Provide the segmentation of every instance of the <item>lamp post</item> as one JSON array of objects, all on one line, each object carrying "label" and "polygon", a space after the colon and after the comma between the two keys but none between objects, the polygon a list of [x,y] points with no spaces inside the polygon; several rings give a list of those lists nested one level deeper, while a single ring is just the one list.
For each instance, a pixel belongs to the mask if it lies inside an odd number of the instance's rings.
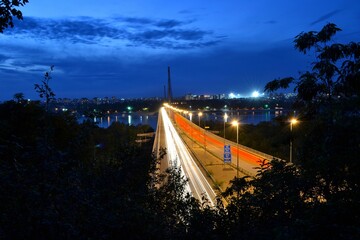
[{"label": "lamp post", "polygon": [[239,122],[235,120],[232,122],[233,127],[234,126],[236,126],[237,132],[237,179],[239,176],[239,151],[238,136],[238,130]]},{"label": "lamp post", "polygon": [[204,142],[205,156],[206,154],[206,129],[209,129],[209,126],[204,126]]},{"label": "lamp post", "polygon": [[225,147],[226,137],[225,139],[226,135],[225,133],[226,129],[225,127],[227,120],[228,116],[226,112],[224,115],[224,145]]},{"label": "lamp post", "polygon": [[[190,134],[192,142],[192,147],[193,145],[194,140],[192,135],[194,134],[192,134],[193,128],[191,123],[190,128],[190,132],[191,130]],[[192,123],[192,114],[193,116],[192,112],[189,113],[190,120]]]},{"label": "lamp post", "polygon": [[200,112],[198,114],[199,123],[199,127],[201,127],[200,123],[202,123],[200,121],[201,117],[203,114],[204,113]]},{"label": "lamp post", "polygon": [[296,118],[292,118],[290,121],[290,136],[291,134],[290,139],[290,163],[292,163],[292,144],[293,146],[292,137],[292,131],[293,125],[297,123],[298,122]]}]

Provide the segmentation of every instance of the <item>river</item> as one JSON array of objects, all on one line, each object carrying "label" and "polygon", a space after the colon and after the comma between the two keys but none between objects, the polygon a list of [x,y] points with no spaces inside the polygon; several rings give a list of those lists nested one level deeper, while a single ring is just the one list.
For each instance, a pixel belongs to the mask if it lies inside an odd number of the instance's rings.
[{"label": "river", "polygon": [[[137,126],[138,125],[150,125],[154,129],[156,129],[157,125],[158,114],[134,113],[124,113],[122,114],[112,114],[104,117],[98,118],[94,118],[94,121],[97,122],[98,126],[103,128],[107,128],[114,122],[124,123],[124,124]],[[239,110],[235,111],[227,112],[228,117],[227,122],[231,122],[233,120],[237,120],[244,124],[257,124],[261,122],[267,121],[271,121],[275,117],[287,114],[287,111],[281,110]],[[207,111],[209,112],[204,112],[200,119],[201,122],[206,121],[224,121],[224,112],[215,112]],[[188,114],[186,118],[193,121],[193,122],[198,123],[199,119],[197,112],[193,112],[192,120]],[[79,121],[81,122],[86,118],[80,118]]]}]

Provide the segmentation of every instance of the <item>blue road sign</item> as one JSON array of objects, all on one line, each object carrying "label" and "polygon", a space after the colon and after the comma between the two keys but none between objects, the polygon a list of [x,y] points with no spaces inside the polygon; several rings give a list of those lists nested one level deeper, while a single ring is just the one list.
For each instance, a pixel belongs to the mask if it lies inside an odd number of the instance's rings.
[{"label": "blue road sign", "polygon": [[230,145],[225,145],[224,148],[224,163],[231,163],[231,150]]}]

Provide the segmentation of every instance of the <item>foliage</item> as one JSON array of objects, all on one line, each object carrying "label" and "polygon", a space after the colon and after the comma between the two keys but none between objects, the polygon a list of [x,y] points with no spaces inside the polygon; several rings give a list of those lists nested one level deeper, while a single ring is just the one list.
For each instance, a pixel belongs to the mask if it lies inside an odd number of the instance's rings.
[{"label": "foliage", "polygon": [[[0,134],[0,183],[1,197],[0,235],[2,239],[13,238],[59,239],[68,238],[106,238],[119,232],[124,232],[128,229],[126,225],[129,219],[132,229],[136,229],[133,222],[139,222],[142,217],[147,216],[138,211],[148,211],[142,207],[147,191],[148,171],[152,162],[150,157],[151,145],[145,144],[140,147],[132,140],[137,133],[144,131],[139,128],[128,129],[114,126],[109,129],[105,130],[87,122],[80,124],[71,116],[66,114],[54,114],[46,112],[39,104],[32,102],[24,104],[11,101],[0,104],[0,125],[3,129]],[[47,139],[47,146],[44,146],[44,137],[42,133],[45,126],[49,128]],[[94,153],[95,147],[99,142],[105,145]],[[117,146],[118,142],[114,141],[113,135],[123,143]],[[51,124],[44,124],[47,120]]]},{"label": "foliage", "polygon": [[[135,144],[136,134],[153,130],[146,126],[128,126],[124,124],[115,123],[105,130],[88,121],[80,124],[70,115],[66,113],[56,114],[45,111],[39,103],[31,102],[23,104],[11,101],[0,104],[0,126],[4,128],[0,133],[0,184],[1,197],[0,235],[2,239],[19,239],[23,238],[46,239],[87,239],[91,238],[100,239],[116,238],[121,235],[136,239],[151,238],[187,238],[190,233],[205,237],[212,234],[215,216],[209,207],[201,208],[197,201],[190,194],[185,192],[186,181],[180,173],[180,169],[168,169],[166,173],[158,175],[157,165],[160,160],[151,157],[152,146],[150,142],[141,145]],[[48,128],[47,145],[44,147],[44,137],[42,133],[44,127]],[[200,221],[213,225],[201,225],[202,229],[197,229]],[[163,149],[159,157],[165,155]]]},{"label": "foliage", "polygon": [[45,100],[45,107],[48,112],[48,110],[50,101],[55,99],[55,95],[49,85],[49,82],[52,78],[51,74],[54,68],[54,66],[51,66],[49,71],[45,72],[44,76],[44,80],[42,80],[42,84],[41,85],[37,84],[34,85],[35,90],[39,93],[40,98],[44,98]]},{"label": "foliage", "polygon": [[[313,50],[316,56],[316,60],[313,64],[312,71],[308,71],[300,75],[299,79],[290,78],[277,79],[270,82],[265,86],[265,91],[271,92],[281,88],[288,88],[291,83],[295,84],[295,91],[297,91],[299,105],[306,114],[314,115],[320,111],[334,109],[338,111],[345,110],[347,111],[346,106],[350,104],[354,101],[354,97],[358,99],[360,92],[360,43],[351,42],[347,44],[334,43],[328,44],[336,33],[342,30],[332,23],[328,23],[319,32],[313,31],[297,35],[295,39],[295,48],[304,54]],[[360,107],[355,107],[352,111],[358,111]],[[333,119],[335,116],[331,114],[330,118]]]},{"label": "foliage", "polygon": [[238,179],[236,178],[232,181],[232,185],[223,194],[229,203],[226,209],[226,222],[219,231],[228,233],[227,237],[230,239],[238,236],[242,236],[246,239],[312,239],[316,238],[335,239],[356,239],[360,236],[359,219],[358,221],[359,212],[358,208],[359,204],[359,199],[358,190],[354,194],[350,191],[343,189],[339,197],[336,201],[324,198],[323,189],[320,182],[316,183],[310,178],[305,168],[274,159],[268,163],[264,161],[258,171],[258,175],[253,178],[246,177]]},{"label": "foliage", "polygon": [[24,19],[23,18],[22,12],[17,8],[23,6],[29,2],[28,0],[1,0],[0,3],[0,33],[2,33],[4,29],[8,28],[9,27],[13,28],[14,26],[13,17],[15,17],[20,20]]},{"label": "foliage", "polygon": [[[315,51],[317,61],[313,63],[312,71],[304,72],[297,81],[293,81],[297,95],[297,106],[300,110],[301,123],[297,127],[302,133],[301,140],[297,144],[299,150],[295,161],[299,170],[303,185],[307,187],[301,190],[301,196],[305,196],[304,201],[303,212],[297,221],[302,223],[294,229],[308,229],[301,235],[297,235],[297,238],[304,239],[311,237],[320,237],[330,239],[355,239],[359,237],[360,233],[359,211],[360,207],[360,197],[358,189],[360,182],[357,177],[360,172],[360,165],[358,159],[360,152],[359,145],[360,141],[359,92],[360,43],[341,44],[337,43],[327,44],[340,29],[334,24],[328,24],[319,32],[300,33],[295,40],[295,47],[301,52]],[[274,80],[266,85],[265,90],[272,91],[278,89],[282,80]]]},{"label": "foliage", "polygon": [[25,99],[24,98],[24,94],[22,93],[15,93],[14,95],[14,99],[18,102],[16,103],[20,103],[24,101]]}]

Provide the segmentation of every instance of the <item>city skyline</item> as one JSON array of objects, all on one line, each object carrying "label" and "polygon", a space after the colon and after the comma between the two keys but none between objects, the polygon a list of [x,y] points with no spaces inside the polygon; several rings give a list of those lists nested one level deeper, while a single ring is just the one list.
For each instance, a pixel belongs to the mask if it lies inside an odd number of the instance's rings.
[{"label": "city skyline", "polygon": [[302,55],[293,48],[294,37],[299,33],[313,30],[318,31],[328,22],[333,22],[343,30],[334,39],[340,42],[359,41],[360,31],[360,3],[356,1],[284,1],[268,2],[264,0],[253,2],[182,1],[178,3],[163,1],[108,1],[101,3],[77,1],[75,6],[72,1],[51,2],[38,0],[29,2],[25,7],[21,8],[25,19],[21,22],[16,21],[14,29],[8,28],[0,36],[0,45],[3,50],[0,54],[0,79],[1,85],[0,100],[11,99],[16,92],[23,92],[26,98],[38,98],[33,86],[42,80],[44,74],[51,65],[55,65],[53,76],[50,84],[57,97],[62,98],[109,96],[129,98],[152,97],[163,97],[163,87],[167,82],[167,67],[171,66],[171,83],[174,97],[182,96],[188,93],[212,94],[237,92],[244,95],[256,91],[261,92],[267,82],[280,77],[292,76],[297,77],[299,71],[309,70],[314,59],[314,54]]}]

